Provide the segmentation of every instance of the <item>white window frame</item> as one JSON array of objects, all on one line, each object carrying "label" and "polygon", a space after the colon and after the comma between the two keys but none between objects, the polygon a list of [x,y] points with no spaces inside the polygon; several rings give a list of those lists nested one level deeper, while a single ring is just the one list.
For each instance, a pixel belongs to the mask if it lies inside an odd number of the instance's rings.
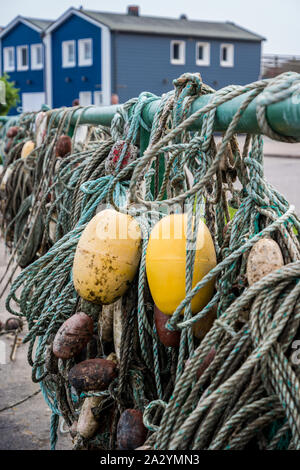
[{"label": "white window frame", "polygon": [[[15,71],[15,48],[12,46],[8,46],[10,47],[4,47],[3,50],[3,63],[4,67],[3,68],[4,72],[10,72]],[[12,52],[13,56],[13,65],[10,66],[9,63],[9,52]]]},{"label": "white window frame", "polygon": [[[210,43],[206,42],[197,42],[195,51],[196,53],[196,65],[203,66],[209,66],[210,64]],[[203,59],[199,59],[198,56],[198,51],[199,47],[202,47],[203,49]]]},{"label": "white window frame", "polygon": [[[223,67],[233,67],[234,65],[234,45],[229,43],[224,43],[220,45],[220,65]],[[223,55],[223,49],[226,48],[227,48],[227,55],[228,57],[226,61],[225,61],[222,59]]]},{"label": "white window frame", "polygon": [[43,92],[34,92],[32,93],[22,93],[22,112],[26,112],[39,111],[41,108],[42,104],[46,103],[45,102],[45,93]]},{"label": "white window frame", "polygon": [[[31,69],[34,70],[39,70],[43,69],[44,66],[43,61],[43,48],[42,44],[32,44],[31,47]],[[41,51],[41,58],[42,62],[41,63],[37,63],[37,50],[40,49]]]},{"label": "white window frame", "polygon": [[[176,65],[185,65],[185,59],[186,53],[185,49],[186,49],[185,45],[185,41],[179,40],[172,40],[170,44],[170,60],[171,64]],[[174,44],[179,44],[179,59],[175,59],[173,56],[173,48]]]},{"label": "white window frame", "polygon": [[99,106],[103,106],[104,102],[104,98],[103,93],[102,91],[94,91],[94,105]]},{"label": "white window frame", "polygon": [[[17,70],[20,71],[27,71],[29,68],[29,54],[28,45],[19,45],[21,46],[17,46]],[[22,62],[22,50],[25,49],[26,49],[27,53],[27,65],[23,65]]]},{"label": "white window frame", "polygon": [[[91,38],[85,38],[87,39],[82,39],[78,40],[78,65],[82,67],[83,66],[92,66],[93,64],[93,42]],[[86,43],[90,44],[91,53],[91,57],[88,59],[87,60],[84,56],[84,47]]]},{"label": "white window frame", "polygon": [[[90,91],[82,91],[80,92],[79,93],[79,99],[80,105],[84,106],[88,106],[92,105],[92,92]],[[89,99],[86,101],[88,101],[88,104],[84,103],[85,99],[88,95]]]},{"label": "white window frame", "polygon": [[[66,41],[63,41],[62,44],[62,67],[64,68],[68,68],[75,67],[76,65],[76,41],[74,40],[70,40]],[[74,61],[70,61],[68,55],[68,46],[72,44],[74,48]]]}]

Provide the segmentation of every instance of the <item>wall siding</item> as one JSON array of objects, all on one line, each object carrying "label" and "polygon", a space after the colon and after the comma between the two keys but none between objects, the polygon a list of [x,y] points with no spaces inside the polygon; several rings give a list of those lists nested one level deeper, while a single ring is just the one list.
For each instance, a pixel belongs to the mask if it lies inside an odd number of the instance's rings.
[{"label": "wall siding", "polygon": [[[16,85],[16,87],[20,89],[20,102],[17,107],[10,110],[9,114],[14,115],[18,113],[18,107],[21,107],[22,103],[22,93],[27,93],[44,92],[44,69],[40,70],[31,70],[31,57],[30,44],[42,44],[40,33],[21,23],[18,23],[15,27],[6,34],[2,39],[2,69],[4,65],[3,48],[14,46],[15,48],[15,72],[8,72],[10,79],[14,81]],[[29,67],[28,71],[17,71],[17,54],[16,47],[20,45],[28,45],[29,53]],[[27,80],[31,80],[31,84],[26,84]]]},{"label": "wall siding", "polygon": [[[73,100],[79,97],[79,92],[84,91],[101,91],[101,29],[77,16],[72,15],[52,33],[52,78],[53,100],[53,107],[71,106]],[[62,42],[69,40],[76,40],[76,64],[78,64],[78,39],[83,39],[87,38],[93,38],[93,66],[81,67],[77,66],[70,68],[62,68]],[[65,81],[68,76],[72,81],[68,83]],[[82,77],[86,77],[86,81],[82,81]]]},{"label": "wall siding", "polygon": [[[116,76],[112,84],[114,92],[119,93],[120,103],[127,100],[143,91],[150,91],[158,95],[168,91],[173,88],[172,81],[185,72],[200,72],[204,82],[216,89],[221,88],[229,84],[245,84],[259,79],[261,46],[260,42],[209,40],[202,38],[189,38],[166,36],[155,36],[119,33],[114,33],[112,40],[113,53],[112,58],[112,71],[116,70]],[[185,65],[171,65],[170,60],[170,41],[175,39],[184,40],[186,44],[186,58]],[[220,67],[220,46],[223,42],[235,44],[234,67]],[[210,42],[210,66],[197,66],[195,49],[197,41]]]}]

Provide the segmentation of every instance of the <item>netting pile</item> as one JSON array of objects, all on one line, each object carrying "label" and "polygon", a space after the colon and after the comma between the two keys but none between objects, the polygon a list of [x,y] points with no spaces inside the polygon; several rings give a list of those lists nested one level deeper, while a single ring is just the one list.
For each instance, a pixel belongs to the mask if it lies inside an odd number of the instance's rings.
[{"label": "netting pile", "polygon": [[[55,448],[59,417],[71,428],[75,449],[106,449],[143,447],[153,449],[300,449],[299,365],[295,359],[295,340],[300,339],[300,222],[292,205],[265,180],[263,170],[263,133],[276,140],[297,141],[277,134],[268,125],[265,112],[269,104],[282,101],[300,90],[300,74],[286,73],[274,79],[260,81],[244,86],[228,86],[216,92],[203,83],[199,74],[186,74],[174,81],[175,90],[160,98],[148,92],[120,106],[109,128],[87,126],[83,140],[79,138],[80,126],[71,127],[71,119],[77,108],[47,111],[42,115],[22,115],[16,123],[17,130],[7,149],[1,183],[2,229],[6,244],[13,253],[2,288],[12,279],[16,261],[23,269],[13,282],[6,303],[9,312],[27,319],[29,331],[25,341],[29,343],[28,360],[32,368],[32,381],[40,383],[45,398],[52,410],[51,429],[51,447]],[[104,337],[101,322],[104,307],[81,299],[74,288],[72,274],[74,255],[81,234],[103,203],[122,213],[130,213],[140,225],[143,235],[138,273],[121,300],[114,304],[112,310],[118,310],[121,340],[118,346],[112,332]],[[186,249],[185,298],[169,318],[166,328],[181,335],[177,347],[166,347],[160,340],[154,320],[154,303],[148,287],[145,266],[149,236],[156,222],[166,216],[166,209],[172,213],[187,213],[188,238]],[[94,337],[80,354],[68,359],[58,359],[53,353],[53,340],[60,326],[77,312],[85,312],[94,322]],[[117,373],[106,389],[78,391],[70,382],[70,370],[85,359],[109,357],[117,363]],[[282,253],[283,265],[253,283],[249,283],[248,252],[261,240],[274,240]],[[213,238],[218,264],[192,288],[197,227],[204,220]],[[214,128],[217,107],[242,94],[244,99],[227,130],[217,144]],[[255,100],[261,135],[246,135],[242,149],[234,133],[245,109]],[[143,413],[143,423],[138,430],[137,444],[120,442],[120,417],[135,410]],[[201,311],[192,316],[191,301],[204,286],[213,280],[215,289],[211,300]],[[76,426],[84,405],[89,403],[94,428],[90,435],[81,435]],[[142,117],[144,107],[154,101],[160,102],[150,128]],[[207,105],[188,117],[190,106],[202,94],[212,94]],[[35,141],[35,147],[25,159],[19,155],[25,140]],[[208,326],[195,336],[195,324],[206,318]],[[190,131],[192,124],[202,117],[201,131]],[[150,136],[146,148],[141,148],[141,134]],[[58,150],[63,138],[67,143],[67,152]],[[127,433],[135,434],[127,422]],[[6,127],[2,137],[7,146]]]}]

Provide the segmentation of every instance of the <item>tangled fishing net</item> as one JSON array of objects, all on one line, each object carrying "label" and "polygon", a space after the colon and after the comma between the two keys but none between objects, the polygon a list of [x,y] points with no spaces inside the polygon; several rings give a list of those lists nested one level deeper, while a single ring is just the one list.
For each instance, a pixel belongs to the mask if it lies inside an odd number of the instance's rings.
[{"label": "tangled fishing net", "polygon": [[[149,449],[300,449],[299,365],[293,360],[295,340],[299,339],[300,311],[300,222],[292,205],[264,179],[262,133],[276,140],[293,142],[297,139],[282,137],[269,127],[266,117],[266,107],[289,97],[300,90],[300,74],[286,73],[274,79],[260,81],[244,86],[228,86],[216,92],[203,83],[199,74],[185,74],[174,82],[175,90],[160,97],[146,92],[118,108],[110,128],[86,126],[84,139],[79,139],[81,108],[45,111],[43,115],[25,114],[16,121],[17,131],[7,149],[1,181],[2,200],[1,204],[3,237],[12,254],[3,282],[3,290],[12,279],[18,265],[24,268],[12,283],[6,304],[9,313],[26,318],[29,331],[24,341],[29,342],[28,361],[32,368],[32,380],[39,383],[51,411],[51,447],[55,448],[59,418],[63,418],[72,433],[75,449],[106,449],[143,447]],[[80,298],[74,288],[72,270],[76,248],[82,233],[103,204],[136,218],[143,235],[138,273],[124,295],[111,307],[118,310],[121,338],[119,346],[114,342],[112,333],[104,336],[102,321],[103,307]],[[187,218],[185,297],[168,319],[166,329],[180,336],[177,347],[167,347],[161,342],[154,319],[154,303],[147,283],[146,256],[149,237],[155,224],[166,215],[166,207],[170,214],[184,212]],[[67,359],[57,358],[53,353],[53,342],[58,329],[77,312],[85,312],[93,321],[94,337],[79,355]],[[83,361],[95,358],[113,358],[117,371],[105,390],[78,390],[70,382],[70,371]],[[204,221],[213,239],[218,264],[193,286],[193,276],[197,231],[200,221]],[[261,240],[276,244],[282,257],[281,265],[250,282],[249,254]],[[227,130],[217,144],[214,128],[218,106],[238,96],[245,96]],[[247,135],[241,149],[235,133],[243,113],[254,101],[261,135]],[[138,437],[125,445],[120,436],[124,412],[138,420],[143,413],[143,423],[136,427]],[[198,313],[192,314],[191,300],[209,283],[213,283],[214,291],[210,300]],[[86,406],[95,425],[90,435],[79,434],[77,424]],[[159,102],[151,126],[142,117],[146,105]],[[192,103],[204,94],[212,96],[206,105],[193,114],[189,113]],[[35,141],[35,147],[25,159],[19,155],[24,142]],[[58,150],[59,145],[68,135],[72,136],[66,153]],[[206,319],[209,326],[195,335],[195,326]],[[200,131],[190,130],[199,118],[203,121]],[[71,123],[74,112],[79,112],[76,126]],[[2,141],[8,142],[5,126],[2,131]]]}]

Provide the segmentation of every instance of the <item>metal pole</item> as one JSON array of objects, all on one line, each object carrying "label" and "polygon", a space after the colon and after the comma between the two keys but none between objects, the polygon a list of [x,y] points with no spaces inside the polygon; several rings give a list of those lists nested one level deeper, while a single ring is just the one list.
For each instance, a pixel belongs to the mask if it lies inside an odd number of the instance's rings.
[{"label": "metal pole", "polygon": [[[272,104],[267,107],[266,114],[268,122],[271,128],[278,133],[286,136],[300,138],[300,96],[294,96],[278,103]],[[84,110],[80,109],[73,114],[71,121],[71,125],[75,125],[80,114],[80,124],[88,124],[110,126],[112,119],[118,108],[118,105],[111,106],[95,107],[89,107]],[[215,127],[215,131],[221,132],[225,132],[229,125],[234,115],[249,93],[245,93],[219,106],[216,111]],[[249,133],[256,134],[261,133],[256,116],[256,108],[257,98],[255,98],[244,112],[235,131],[241,133]],[[159,99],[146,106],[143,111],[143,118],[147,125],[151,126],[156,111],[159,105]],[[207,105],[210,100],[212,95],[204,95],[195,100],[190,109],[188,116]],[[190,130],[199,130],[202,124],[203,116],[200,116],[193,124]],[[0,122],[6,122],[10,117],[0,117]]]},{"label": "metal pole", "polygon": [[[269,105],[266,112],[267,119],[270,126],[273,130],[285,136],[296,137],[300,137],[300,96],[295,96],[287,99],[278,103]],[[74,113],[71,121],[74,125],[79,116],[81,112],[81,124],[89,124],[109,126],[114,115],[118,107],[118,105],[103,107],[89,107],[85,111],[79,110]],[[235,113],[249,93],[245,93],[219,106],[216,112],[215,127],[215,131],[224,132],[228,127]],[[245,111],[238,124],[237,129],[237,133],[249,133],[256,134],[261,133],[256,117],[256,105],[257,99],[254,99]],[[151,125],[154,116],[159,104],[159,99],[144,107],[143,118],[148,125]],[[196,111],[205,106],[211,99],[211,95],[205,95],[196,99],[192,105],[188,115],[192,114]],[[193,125],[190,130],[198,130],[202,126],[202,115]]]}]

